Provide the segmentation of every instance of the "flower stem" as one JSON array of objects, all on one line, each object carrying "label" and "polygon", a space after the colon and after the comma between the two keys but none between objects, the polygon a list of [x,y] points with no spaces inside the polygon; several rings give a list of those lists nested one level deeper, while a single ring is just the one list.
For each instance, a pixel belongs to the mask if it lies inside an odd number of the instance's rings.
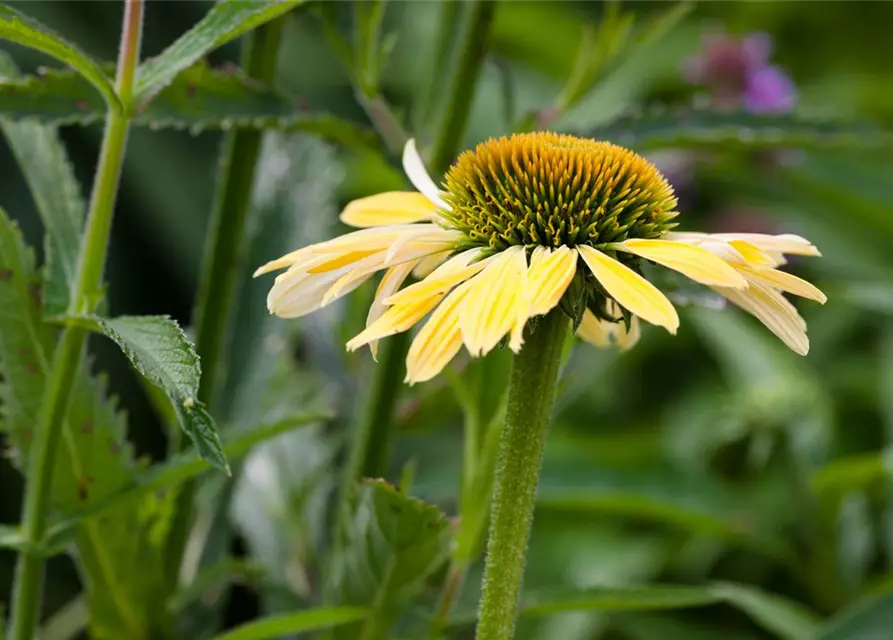
[{"label": "flower stem", "polygon": [[[227,135],[221,160],[218,189],[209,227],[195,312],[196,347],[202,366],[202,376],[198,399],[212,408],[222,375],[227,335],[238,277],[242,264],[246,227],[264,132],[248,129],[235,131]],[[248,76],[264,83],[272,83],[276,72],[279,47],[285,20],[283,16],[252,31],[244,41],[241,66]],[[166,553],[166,571],[171,587],[177,582],[193,520],[195,479],[182,485]],[[187,446],[187,442],[181,439],[180,446]]]},{"label": "flower stem", "polygon": [[569,319],[557,308],[540,320],[513,361],[506,418],[500,442],[493,493],[490,528],[476,640],[509,640],[513,637],[532,521],[539,474],[555,393],[565,339],[569,328]]},{"label": "flower stem", "polygon": [[[85,348],[87,334],[83,329],[68,327],[63,330],[54,354],[28,464],[28,482],[25,493],[22,533],[26,545],[18,559],[12,606],[12,624],[8,637],[15,640],[31,640],[34,636],[40,609],[44,567],[42,548],[46,532],[60,432],[68,407],[74,382]],[[128,0],[125,7],[117,74],[116,89],[124,108],[123,115],[113,108],[109,109],[76,276],[69,314],[92,313],[102,294],[101,287],[114,209],[129,127],[128,115],[141,40],[144,7],[143,0]]]},{"label": "flower stem", "polygon": [[458,48],[459,58],[450,80],[446,106],[434,145],[430,161],[432,170],[436,175],[444,172],[453,159],[457,146],[461,144],[465,131],[473,100],[475,87],[487,49],[488,36],[493,20],[497,4],[496,0],[473,0],[468,3],[467,14]]}]

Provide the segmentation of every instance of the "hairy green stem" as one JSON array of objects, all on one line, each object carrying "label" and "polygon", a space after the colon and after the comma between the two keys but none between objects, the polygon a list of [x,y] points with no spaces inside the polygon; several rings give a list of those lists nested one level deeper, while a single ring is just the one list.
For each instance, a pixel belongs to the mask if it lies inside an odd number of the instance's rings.
[{"label": "hairy green stem", "polygon": [[514,633],[518,604],[525,565],[539,475],[554,399],[564,342],[569,329],[569,319],[556,308],[537,323],[513,363],[505,424],[501,435],[492,500],[491,520],[476,638],[480,640],[512,640]]},{"label": "hairy green stem", "polygon": [[436,175],[444,172],[452,161],[457,148],[464,136],[472,104],[476,84],[487,50],[488,36],[496,10],[496,0],[471,0],[468,4],[466,17],[460,39],[458,51],[459,57],[450,79],[445,111],[435,141],[430,161],[432,170]]},{"label": "hairy green stem", "polygon": [[[227,134],[221,161],[220,178],[206,243],[195,312],[196,348],[202,364],[202,377],[198,400],[212,407],[220,383],[230,320],[239,273],[243,265],[247,221],[263,138],[263,131],[243,129]],[[264,83],[272,83],[275,77],[280,42],[284,25],[284,16],[253,30],[246,38],[242,55],[242,68],[247,75]],[[166,552],[166,571],[169,585],[173,586],[178,580],[193,520],[196,480],[191,480],[182,486]]]},{"label": "hairy green stem", "polygon": [[[44,569],[42,548],[46,532],[60,434],[70,400],[73,384],[85,350],[87,334],[82,328],[66,327],[62,333],[54,354],[28,464],[28,482],[25,493],[22,532],[26,545],[19,557],[13,594],[12,621],[8,637],[15,640],[33,640],[39,616]],[[115,109],[109,109],[90,205],[69,312],[75,314],[91,312],[102,297],[102,281],[114,209],[129,127],[128,115],[141,42],[144,0],[128,0],[125,9],[117,71],[116,90],[124,108],[123,115]]]}]

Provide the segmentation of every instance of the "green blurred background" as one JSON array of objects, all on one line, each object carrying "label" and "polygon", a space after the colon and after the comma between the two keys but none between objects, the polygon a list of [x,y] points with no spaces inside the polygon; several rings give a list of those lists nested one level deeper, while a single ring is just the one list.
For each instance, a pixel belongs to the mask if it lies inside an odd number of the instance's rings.
[{"label": "green blurred background", "polygon": [[[788,352],[767,330],[741,312],[686,307],[677,338],[647,327],[640,344],[629,353],[599,352],[580,344],[570,360],[547,455],[528,571],[530,587],[732,580],[760,585],[829,614],[864,593],[893,586],[893,484],[887,486],[884,451],[893,444],[893,159],[889,152],[810,151],[772,155],[716,150],[655,155],[680,190],[683,229],[791,231],[815,241],[825,258],[791,265],[829,294],[828,305],[798,304],[809,325],[812,351],[805,359]],[[570,118],[577,130],[593,129],[634,106],[689,106],[704,92],[683,80],[684,61],[702,51],[702,34],[716,28],[738,37],[764,31],[774,40],[773,60],[796,84],[797,113],[863,119],[893,127],[893,2],[704,2],[654,46],[612,66]],[[166,313],[189,325],[222,134],[142,130],[133,131],[114,226],[108,274],[111,310],[116,314]],[[487,60],[477,91],[465,146],[508,131],[511,122],[529,109],[547,106],[571,71],[584,23],[600,18],[601,2],[501,2]],[[446,380],[406,390],[400,412],[401,435],[393,463],[393,478],[408,459],[416,462],[416,493],[453,513],[461,451],[461,415]],[[744,616],[717,605],[680,614],[612,615],[570,613],[522,623],[522,633],[531,638],[763,638],[768,636]],[[365,121],[348,79],[312,12],[296,12],[287,27],[278,84],[311,108]],[[397,38],[384,75],[383,91],[399,115],[411,121],[419,109],[415,97],[440,80],[430,72],[440,2],[390,2],[384,24]],[[332,192],[288,203],[289,213],[301,219],[302,243],[337,231],[337,207],[352,198],[401,185],[401,175],[375,154],[323,147],[322,183]],[[361,321],[366,293],[323,317],[299,321],[298,354],[309,377],[330,389],[340,413],[351,416],[355,389],[370,372],[367,354],[344,356],[337,344]],[[100,59],[113,60],[122,10],[121,3],[66,1],[9,3],[52,27]],[[91,348],[131,416],[131,437],[139,453],[155,460],[164,456],[165,436],[124,359],[98,340]],[[144,52],[154,56],[205,14],[210,2],[151,2],[147,9]],[[5,142],[0,142],[0,204],[21,223],[32,246],[40,246],[40,221]],[[69,127],[62,132],[82,183],[89,186],[101,130]],[[15,523],[19,516],[21,483],[17,472],[0,460],[0,522]],[[47,606],[56,608],[77,592],[77,577],[69,559],[52,561]],[[255,589],[240,586],[226,609],[229,623],[253,617],[263,605]],[[266,462],[286,466],[275,486],[252,489],[287,496],[307,470],[291,462]],[[643,24],[670,5],[661,1],[623,3]],[[0,601],[6,600],[14,557],[0,552]],[[32,70],[47,60],[9,45],[22,69]],[[229,45],[212,56],[215,66],[238,58],[238,45]],[[272,514],[244,515],[236,504],[233,515],[249,528]],[[244,293],[243,304],[261,305],[262,284]],[[469,579],[465,602],[475,603],[477,576]],[[258,543],[239,539],[239,553]]]}]

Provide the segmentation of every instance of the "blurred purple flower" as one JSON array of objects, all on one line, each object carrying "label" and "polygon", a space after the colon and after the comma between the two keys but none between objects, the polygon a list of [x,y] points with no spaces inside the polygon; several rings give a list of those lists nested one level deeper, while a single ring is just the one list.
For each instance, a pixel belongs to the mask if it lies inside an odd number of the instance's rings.
[{"label": "blurred purple flower", "polygon": [[772,40],[766,33],[754,33],[738,39],[724,33],[714,32],[704,35],[701,53],[685,63],[684,76],[689,83],[707,87],[710,92],[710,100],[714,106],[723,108],[742,107],[754,113],[790,111],[795,105],[795,87],[788,75],[777,66],[768,64],[772,48]]},{"label": "blurred purple flower", "polygon": [[785,112],[793,110],[795,99],[795,91],[793,83],[789,77],[778,66],[768,66],[751,75],[744,96],[745,109],[754,113]]}]

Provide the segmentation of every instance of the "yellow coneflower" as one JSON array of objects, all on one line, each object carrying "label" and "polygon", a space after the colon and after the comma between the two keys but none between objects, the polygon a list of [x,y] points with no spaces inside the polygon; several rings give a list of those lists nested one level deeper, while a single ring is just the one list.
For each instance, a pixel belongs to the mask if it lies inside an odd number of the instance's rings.
[{"label": "yellow coneflower", "polygon": [[[417,192],[388,192],[350,202],[340,217],[344,223],[362,229],[294,252],[260,267],[255,276],[285,267],[267,296],[270,313],[289,318],[306,315],[349,293],[380,270],[385,270],[368,315],[366,329],[346,345],[352,350],[368,344],[374,351],[377,340],[409,329],[431,314],[415,338],[407,358],[407,382],[425,381],[439,373],[464,345],[472,356],[482,356],[506,338],[509,349],[520,351],[527,322],[559,306],[578,324],[578,335],[598,346],[631,347],[639,337],[639,318],[675,334],[680,320],[670,300],[639,273],[641,259],[664,266],[714,290],[755,316],[798,354],[806,354],[809,346],[804,321],[782,293],[786,292],[824,303],[825,297],[813,284],[777,269],[785,263],[784,254],[820,255],[811,243],[796,235],[682,233],[674,231],[677,201],[670,185],[648,160],[614,144],[552,133],[530,133],[490,140],[461,155],[449,170],[440,189],[429,176],[411,140],[405,148],[402,166]],[[419,280],[400,289],[411,273]]]}]

